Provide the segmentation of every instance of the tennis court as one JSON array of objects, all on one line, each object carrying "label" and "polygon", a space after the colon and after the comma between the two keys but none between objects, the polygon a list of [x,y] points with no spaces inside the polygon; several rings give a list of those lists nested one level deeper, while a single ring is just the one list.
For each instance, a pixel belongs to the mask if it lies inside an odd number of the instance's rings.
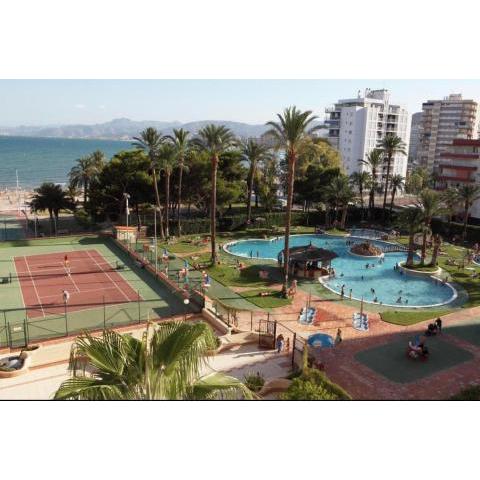
[{"label": "tennis court", "polygon": [[95,249],[74,252],[59,252],[46,254],[14,257],[14,262],[22,293],[24,304],[27,309],[28,318],[44,317],[54,314],[63,313],[65,306],[63,298],[63,290],[69,292],[68,309],[69,313],[104,304],[115,304],[135,301],[139,300],[139,295],[121,276],[116,269],[120,264],[112,265]]},{"label": "tennis court", "polygon": [[[0,242],[0,347],[11,346],[21,346],[27,342],[70,335],[88,330],[115,327],[143,322],[155,318],[163,318],[195,311],[197,307],[191,304],[185,305],[182,298],[168,286],[159,281],[150,273],[139,265],[110,238],[92,236]],[[67,290],[70,296],[65,309],[62,290]],[[70,276],[64,265],[64,255],[68,256]],[[171,275],[177,275],[173,265]],[[8,277],[11,281],[2,283]]]}]

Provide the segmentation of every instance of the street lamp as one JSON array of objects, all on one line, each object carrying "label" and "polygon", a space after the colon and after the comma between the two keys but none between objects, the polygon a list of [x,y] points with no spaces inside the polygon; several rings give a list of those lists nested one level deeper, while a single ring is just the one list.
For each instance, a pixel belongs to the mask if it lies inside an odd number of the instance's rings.
[{"label": "street lamp", "polygon": [[184,321],[186,321],[187,316],[187,312],[188,306],[190,302],[189,298],[184,298],[183,302],[185,306],[184,317]]},{"label": "street lamp", "polygon": [[126,203],[126,225],[128,228],[129,224],[129,202],[130,196],[128,193],[124,193],[123,195],[125,199]]}]

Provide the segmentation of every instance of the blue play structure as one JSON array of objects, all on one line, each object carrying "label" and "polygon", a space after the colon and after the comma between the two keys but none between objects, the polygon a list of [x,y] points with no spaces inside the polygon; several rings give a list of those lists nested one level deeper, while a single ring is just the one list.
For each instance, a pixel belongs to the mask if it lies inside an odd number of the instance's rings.
[{"label": "blue play structure", "polygon": [[368,331],[369,327],[368,315],[365,313],[355,312],[353,315],[353,319],[352,323],[354,328],[360,331]]},{"label": "blue play structure", "polygon": [[316,314],[316,309],[312,307],[308,307],[308,308],[303,307],[301,310],[298,321],[302,324],[307,325],[312,325]]},{"label": "blue play structure", "polygon": [[327,334],[321,333],[317,333],[308,337],[307,344],[311,347],[313,347],[330,348],[334,346],[334,341],[333,337]]}]

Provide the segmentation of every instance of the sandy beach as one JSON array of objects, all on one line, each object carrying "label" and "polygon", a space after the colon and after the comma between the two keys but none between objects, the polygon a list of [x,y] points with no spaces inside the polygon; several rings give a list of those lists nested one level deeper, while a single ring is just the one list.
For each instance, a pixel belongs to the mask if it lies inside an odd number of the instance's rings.
[{"label": "sandy beach", "polygon": [[16,212],[19,206],[21,207],[26,204],[30,201],[33,195],[33,190],[29,190],[19,189],[11,188],[5,188],[0,191],[0,212]]}]

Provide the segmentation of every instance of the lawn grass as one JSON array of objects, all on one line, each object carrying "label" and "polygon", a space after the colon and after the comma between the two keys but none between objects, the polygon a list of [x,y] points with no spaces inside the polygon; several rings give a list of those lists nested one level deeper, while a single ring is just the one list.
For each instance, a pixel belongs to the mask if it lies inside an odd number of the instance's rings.
[{"label": "lawn grass", "polygon": [[447,309],[437,310],[432,310],[428,309],[426,310],[404,311],[392,310],[381,312],[380,315],[383,321],[394,324],[399,325],[406,326],[415,324],[420,322],[425,321],[436,318],[451,312],[451,311]]},{"label": "lawn grass", "polygon": [[[292,299],[286,299],[282,296],[281,291],[277,290],[267,289],[254,289],[238,293],[247,300],[257,306],[263,309],[272,309],[285,306],[291,304]],[[265,292],[272,293],[268,296],[261,296],[260,294]]]},{"label": "lawn grass", "polygon": [[326,230],[325,231],[325,232],[331,235],[335,235],[344,236],[349,235],[349,232],[345,230],[343,230],[336,228],[331,228]]}]

